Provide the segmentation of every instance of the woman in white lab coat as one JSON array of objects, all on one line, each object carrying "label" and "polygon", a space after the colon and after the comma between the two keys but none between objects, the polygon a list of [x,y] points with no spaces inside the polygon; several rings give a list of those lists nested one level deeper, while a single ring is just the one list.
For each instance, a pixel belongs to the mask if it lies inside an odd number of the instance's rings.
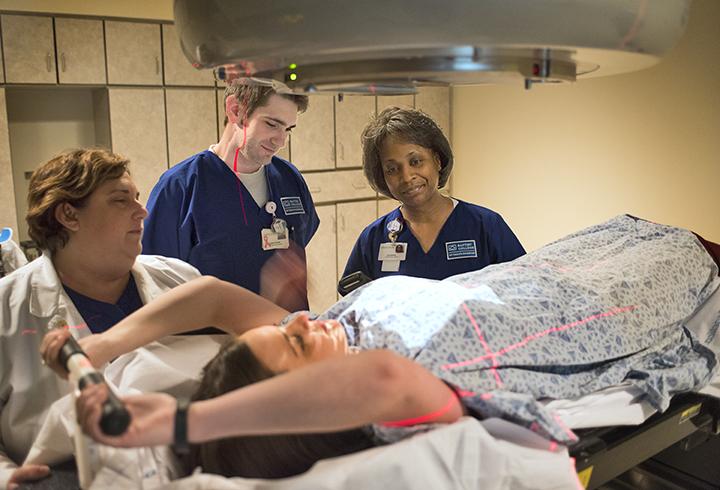
[{"label": "woman in white lab coat", "polygon": [[68,392],[68,385],[42,364],[39,352],[40,343],[49,326],[57,322],[65,323],[75,337],[80,338],[105,329],[164,292],[199,275],[195,268],[181,261],[157,256],[140,256],[143,220],[147,214],[128,171],[129,160],[104,150],[71,150],[57,156],[37,169],[30,180],[27,218],[30,236],[44,252],[41,257],[0,280],[0,488],[13,487],[21,482],[44,477],[50,471],[46,466],[30,464],[21,466],[52,403]]}]

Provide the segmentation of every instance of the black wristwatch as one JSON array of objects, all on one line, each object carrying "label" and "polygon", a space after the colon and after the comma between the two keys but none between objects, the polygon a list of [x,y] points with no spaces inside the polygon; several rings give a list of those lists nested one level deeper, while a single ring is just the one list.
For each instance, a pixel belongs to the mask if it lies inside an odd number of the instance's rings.
[{"label": "black wristwatch", "polygon": [[190,401],[186,399],[178,399],[177,402],[174,424],[174,436],[173,449],[178,454],[186,454],[189,452],[188,431],[188,410],[190,403]]}]

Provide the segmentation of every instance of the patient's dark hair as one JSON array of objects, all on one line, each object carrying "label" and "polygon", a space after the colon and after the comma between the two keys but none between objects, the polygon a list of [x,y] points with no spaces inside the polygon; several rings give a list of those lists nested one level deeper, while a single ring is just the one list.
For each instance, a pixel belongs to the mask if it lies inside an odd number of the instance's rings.
[{"label": "patient's dark hair", "polygon": [[[323,459],[360,451],[373,445],[368,436],[360,429],[330,433],[237,437],[222,439],[192,446],[187,462],[190,471],[200,465],[204,472],[219,474],[227,477],[238,476],[250,478],[281,478],[296,475],[306,471],[316,462]],[[274,373],[261,363],[244,341],[232,341],[221,348],[217,355],[205,366],[200,385],[192,400],[202,400],[216,397],[228,392],[272,377],[279,373]]]}]

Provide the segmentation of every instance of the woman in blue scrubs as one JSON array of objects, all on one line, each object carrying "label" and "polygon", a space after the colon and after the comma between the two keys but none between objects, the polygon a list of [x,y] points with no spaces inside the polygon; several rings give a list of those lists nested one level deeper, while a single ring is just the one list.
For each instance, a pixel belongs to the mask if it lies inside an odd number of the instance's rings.
[{"label": "woman in blue scrubs", "polygon": [[500,215],[490,209],[444,196],[439,191],[447,182],[452,170],[453,157],[449,142],[435,122],[423,112],[417,110],[389,107],[379,114],[365,129],[362,135],[364,172],[371,185],[380,193],[401,202],[401,206],[369,225],[360,235],[350,255],[343,276],[360,271],[371,279],[397,274],[436,279],[442,279],[457,274],[480,269],[488,265],[512,260],[524,254],[524,249],[513,232]]}]

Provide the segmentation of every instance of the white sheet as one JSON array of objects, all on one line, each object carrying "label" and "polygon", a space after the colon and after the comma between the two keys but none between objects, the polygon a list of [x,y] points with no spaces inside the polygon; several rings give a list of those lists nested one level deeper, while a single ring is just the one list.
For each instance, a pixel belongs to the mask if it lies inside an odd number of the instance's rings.
[{"label": "white sheet", "polygon": [[[159,488],[178,490],[194,489],[275,490],[312,490],[390,488],[394,490],[439,489],[501,489],[576,490],[580,488],[572,461],[564,448],[559,447],[552,451],[545,440],[527,430],[498,419],[492,419],[481,422],[471,418],[465,418],[455,424],[408,439],[387,447],[379,447],[353,454],[320,462],[309,471],[296,477],[277,480],[266,480],[235,478],[228,479],[214,475],[198,474],[163,485]],[[127,486],[119,486],[124,481],[115,474],[107,472],[98,476],[91,489],[134,488],[139,482],[126,480]],[[142,488],[148,488],[147,479]]]}]

